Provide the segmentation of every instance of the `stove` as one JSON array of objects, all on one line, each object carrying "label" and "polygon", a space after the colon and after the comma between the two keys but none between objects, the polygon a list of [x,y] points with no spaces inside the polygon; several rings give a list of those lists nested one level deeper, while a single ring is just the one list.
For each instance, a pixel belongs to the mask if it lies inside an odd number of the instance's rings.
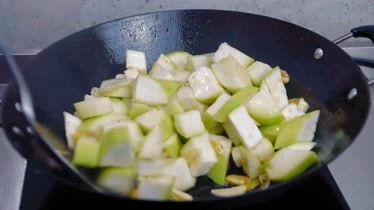
[{"label": "stove", "polygon": [[[364,155],[359,151],[371,151],[367,148],[374,148],[374,142],[369,140],[374,133],[370,128],[374,123],[374,107],[372,107],[371,113],[368,119],[366,126],[353,145],[336,160],[327,167],[324,168],[318,173],[306,181],[297,185],[267,202],[257,204],[254,206],[246,206],[238,209],[300,209],[299,203],[301,203],[309,208],[323,209],[372,209],[374,205],[373,196],[374,198],[374,182],[372,178],[367,179],[362,177],[362,173],[369,175],[374,173],[374,164],[366,168],[362,159],[371,153]],[[86,209],[99,209],[100,206],[94,198],[82,200],[78,191],[73,190],[59,181],[37,161],[33,159],[26,160],[19,156],[17,152],[13,149],[6,138],[2,129],[0,129],[0,209],[13,210],[32,210],[71,209],[74,207]],[[344,48],[348,53],[355,57],[359,57],[365,59],[374,59],[374,48],[368,47],[353,47],[351,48]],[[7,66],[4,60],[0,55],[0,83],[6,83],[10,76],[6,69]],[[16,55],[16,58],[21,65],[26,63],[33,55]],[[368,78],[374,78],[374,70],[365,67],[361,67]],[[5,86],[0,84],[0,97],[1,99],[2,90]],[[371,97],[374,98],[374,87],[371,87]],[[352,189],[356,189],[358,186],[360,190],[352,193]],[[350,154],[354,150],[356,154]],[[360,206],[356,202],[361,202]]]}]

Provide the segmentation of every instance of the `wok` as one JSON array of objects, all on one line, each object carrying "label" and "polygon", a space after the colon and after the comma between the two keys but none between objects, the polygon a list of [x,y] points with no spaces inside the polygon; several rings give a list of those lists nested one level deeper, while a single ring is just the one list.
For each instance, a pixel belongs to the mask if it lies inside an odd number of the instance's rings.
[{"label": "wok", "polygon": [[[332,42],[308,29],[283,21],[264,16],[239,12],[211,10],[179,10],[158,12],[122,18],[85,29],[69,36],[49,46],[34,57],[23,69],[23,74],[29,88],[34,105],[35,119],[25,118],[25,110],[20,109],[18,87],[14,82],[9,86],[4,97],[1,113],[6,134],[14,147],[26,158],[38,157],[62,182],[79,191],[82,198],[100,200],[94,205],[111,206],[135,206],[190,207],[194,206],[225,207],[232,207],[257,203],[268,199],[307,179],[336,158],[353,142],[365,123],[370,107],[370,98],[367,81],[357,64],[345,52]],[[321,113],[315,137],[317,144],[315,150],[322,162],[291,181],[272,184],[268,189],[251,191],[244,195],[230,198],[219,198],[212,195],[209,190],[216,187],[207,177],[200,177],[195,188],[189,191],[194,197],[194,201],[182,203],[135,200],[97,192],[63,164],[66,146],[62,111],[73,112],[72,103],[82,100],[83,95],[100,84],[102,80],[112,78],[125,69],[125,49],[132,49],[146,52],[148,68],[153,64],[160,54],[178,50],[188,51],[192,54],[201,54],[215,51],[222,42],[226,42],[257,60],[265,62],[272,66],[278,65],[289,73],[291,80],[286,86],[289,97],[304,97],[310,104],[312,109],[320,109]],[[350,32],[352,36],[373,38],[373,27],[358,27]],[[323,56],[318,56],[318,48],[323,51]],[[81,170],[82,174],[90,176],[88,172]],[[349,38],[348,34],[338,41]]]}]

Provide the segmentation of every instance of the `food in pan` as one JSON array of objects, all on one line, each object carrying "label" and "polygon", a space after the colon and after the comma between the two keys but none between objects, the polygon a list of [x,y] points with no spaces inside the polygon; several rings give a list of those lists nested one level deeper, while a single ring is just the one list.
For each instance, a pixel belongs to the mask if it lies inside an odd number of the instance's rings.
[{"label": "food in pan", "polygon": [[[75,113],[64,112],[66,135],[70,148],[74,153],[72,163],[81,167],[99,169],[97,183],[110,191],[137,199],[187,201],[194,199],[187,191],[194,187],[198,176],[208,176],[220,188],[212,189],[211,193],[217,196],[231,196],[240,195],[250,190],[267,188],[271,183],[291,180],[319,161],[316,154],[312,149],[317,144],[313,141],[319,116],[319,110],[309,110],[309,105],[302,97],[289,99],[287,95],[286,84],[290,79],[288,74],[277,66],[272,68],[268,64],[255,60],[227,43],[222,43],[215,52],[201,55],[192,55],[187,52],[177,51],[167,54],[161,54],[148,72],[145,52],[126,50],[126,70],[114,78],[102,81],[99,87],[94,87],[90,94],[85,95],[82,101],[74,103]],[[241,174],[230,174],[231,167],[243,168]],[[235,164],[229,165],[231,159]]]}]

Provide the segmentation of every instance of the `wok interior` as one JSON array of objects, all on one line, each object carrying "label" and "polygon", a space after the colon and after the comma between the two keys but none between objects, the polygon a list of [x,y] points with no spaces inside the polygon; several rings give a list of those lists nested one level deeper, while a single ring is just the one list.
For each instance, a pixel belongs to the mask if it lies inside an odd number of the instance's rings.
[{"label": "wok interior", "polygon": [[[290,83],[286,85],[289,97],[304,97],[306,101],[310,103],[312,109],[321,109],[321,115],[316,134],[317,145],[316,150],[323,165],[328,163],[343,151],[354,139],[364,124],[369,107],[369,99],[367,87],[360,71],[348,55],[323,37],[294,25],[284,22],[260,16],[241,13],[214,11],[177,11],[156,13],[117,20],[81,31],[54,44],[39,54],[28,66],[26,70],[26,78],[30,86],[36,109],[37,118],[44,124],[58,135],[64,139],[64,132],[63,111],[73,113],[73,103],[83,99],[84,94],[89,93],[92,87],[98,87],[102,80],[112,78],[125,69],[125,49],[145,51],[147,58],[148,70],[161,53],[167,53],[177,50],[182,50],[194,54],[214,52],[222,42],[226,42],[257,60],[265,62],[274,67],[278,66],[288,72],[291,78]],[[209,190],[215,185],[207,179],[201,177],[193,194],[199,196],[209,196]],[[349,91],[353,87],[357,88],[359,94],[353,99],[349,101],[346,97]],[[317,61],[313,56],[313,51],[318,48],[323,48],[324,56]]]}]

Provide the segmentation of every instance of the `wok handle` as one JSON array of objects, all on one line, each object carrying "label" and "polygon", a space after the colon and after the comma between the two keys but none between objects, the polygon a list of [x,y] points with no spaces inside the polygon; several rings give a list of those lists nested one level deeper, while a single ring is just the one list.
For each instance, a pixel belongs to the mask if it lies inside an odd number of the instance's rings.
[{"label": "wok handle", "polygon": [[336,44],[338,44],[352,37],[357,38],[369,38],[374,44],[374,25],[367,25],[363,26],[357,27],[351,30],[350,33],[344,35],[333,41]]},{"label": "wok handle", "polygon": [[362,37],[369,38],[374,44],[374,25],[365,25],[367,26],[362,26],[352,29],[351,32],[354,38]]}]

